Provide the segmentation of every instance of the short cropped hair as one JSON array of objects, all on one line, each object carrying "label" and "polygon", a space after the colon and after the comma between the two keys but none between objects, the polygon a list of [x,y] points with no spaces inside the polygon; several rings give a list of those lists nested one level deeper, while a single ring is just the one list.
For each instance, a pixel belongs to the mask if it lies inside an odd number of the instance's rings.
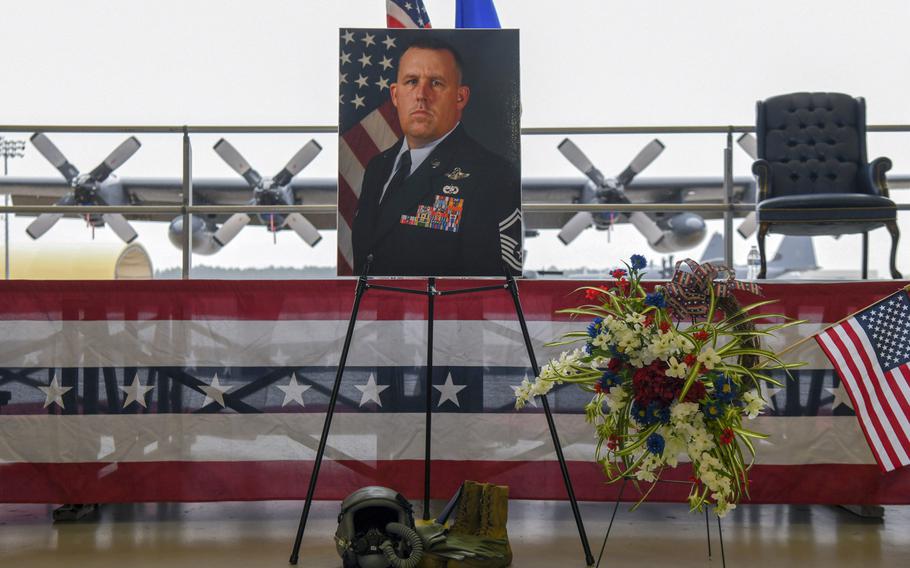
[{"label": "short cropped hair", "polygon": [[433,37],[418,37],[406,46],[399,57],[399,67],[400,65],[400,60],[408,50],[413,48],[418,49],[438,50],[447,51],[451,53],[454,59],[460,83],[463,78],[463,60],[460,54],[453,45],[441,39]]}]

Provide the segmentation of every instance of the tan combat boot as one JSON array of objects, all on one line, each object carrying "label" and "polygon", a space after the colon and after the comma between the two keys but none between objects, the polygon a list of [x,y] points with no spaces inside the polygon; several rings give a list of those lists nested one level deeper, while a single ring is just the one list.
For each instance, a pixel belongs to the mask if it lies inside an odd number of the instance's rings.
[{"label": "tan combat boot", "polygon": [[508,487],[489,484],[482,484],[483,493],[480,497],[480,516],[478,525],[473,537],[467,539],[473,546],[473,550],[484,551],[489,557],[481,559],[467,559],[463,561],[449,561],[447,568],[503,568],[511,564],[512,553],[508,538],[506,526],[508,514]]}]

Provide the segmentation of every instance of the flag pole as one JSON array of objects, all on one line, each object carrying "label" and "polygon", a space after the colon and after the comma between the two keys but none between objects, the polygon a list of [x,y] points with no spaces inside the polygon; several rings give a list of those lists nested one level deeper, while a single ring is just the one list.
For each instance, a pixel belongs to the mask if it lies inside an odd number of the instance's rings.
[{"label": "flag pole", "polygon": [[[823,329],[803,338],[796,342],[788,346],[776,354],[778,358],[794,350],[808,341],[815,338],[818,335],[827,331],[832,328],[841,324],[857,314],[870,308],[886,300],[901,290],[910,292],[910,285],[907,285],[866,306],[851,313],[836,322],[829,325]],[[757,368],[761,368],[765,365],[763,363]]]}]

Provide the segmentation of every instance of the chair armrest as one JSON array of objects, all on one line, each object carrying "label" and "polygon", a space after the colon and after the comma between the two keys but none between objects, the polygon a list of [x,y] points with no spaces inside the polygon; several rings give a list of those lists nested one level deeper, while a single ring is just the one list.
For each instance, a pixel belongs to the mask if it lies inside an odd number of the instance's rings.
[{"label": "chair armrest", "polygon": [[763,159],[762,159],[753,162],[752,169],[752,174],[757,177],[758,191],[757,202],[761,201],[768,198],[770,194],[771,168],[769,162]]},{"label": "chair armrest", "polygon": [[892,161],[886,157],[879,157],[871,162],[868,166],[866,172],[869,187],[873,194],[877,194],[885,197],[889,197],[889,192],[886,180],[885,172],[892,168]]}]

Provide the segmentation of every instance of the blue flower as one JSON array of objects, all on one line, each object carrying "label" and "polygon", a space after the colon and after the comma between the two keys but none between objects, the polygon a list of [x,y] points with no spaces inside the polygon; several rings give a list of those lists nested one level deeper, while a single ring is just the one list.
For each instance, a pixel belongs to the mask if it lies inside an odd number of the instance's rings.
[{"label": "blue flower", "polygon": [[727,403],[731,402],[736,397],[737,391],[735,383],[731,379],[724,375],[722,375],[713,381],[714,389],[714,395],[719,401]]},{"label": "blue flower", "polygon": [[655,419],[663,423],[669,423],[671,415],[670,410],[668,406],[664,406],[660,403],[655,401],[649,405],[649,410],[651,406],[656,406],[652,411],[655,417]]},{"label": "blue flower", "polygon": [[594,347],[592,343],[586,343],[584,347],[584,352],[588,355],[592,355],[593,353]]},{"label": "blue flower", "polygon": [[648,306],[653,306],[657,308],[666,308],[666,301],[663,292],[655,292],[647,294],[644,303]]},{"label": "blue flower", "polygon": [[718,419],[723,415],[724,411],[723,407],[721,403],[717,401],[712,400],[702,406],[702,411],[707,419]]},{"label": "blue flower", "polygon": [[623,381],[623,377],[620,375],[609,370],[606,370],[603,374],[600,380],[601,386],[603,390],[607,390],[615,386],[621,385]]},{"label": "blue flower", "polygon": [[588,325],[587,331],[588,335],[592,338],[596,337],[600,332],[602,326],[603,318],[597,317]]},{"label": "blue flower", "polygon": [[631,413],[634,420],[640,424],[645,426],[649,425],[647,420],[648,416],[647,408],[642,406],[636,401],[634,401],[631,408]]},{"label": "blue flower", "polygon": [[665,446],[665,440],[661,435],[656,433],[652,433],[647,439],[646,443],[648,451],[656,455],[660,455],[663,453]]},{"label": "blue flower", "polygon": [[641,255],[636,254],[631,256],[631,268],[635,270],[641,270],[647,266],[647,262],[645,257]]}]

